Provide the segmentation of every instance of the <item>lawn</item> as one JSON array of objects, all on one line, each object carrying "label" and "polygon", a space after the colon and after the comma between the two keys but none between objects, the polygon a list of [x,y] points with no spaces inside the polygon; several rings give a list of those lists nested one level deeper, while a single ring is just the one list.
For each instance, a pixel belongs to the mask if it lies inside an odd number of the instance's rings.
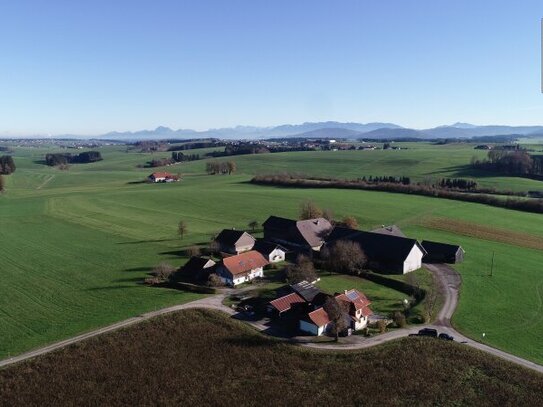
[{"label": "lawn", "polygon": [[[142,286],[140,282],[151,267],[164,260],[178,267],[186,261],[181,249],[196,243],[207,244],[212,236],[223,228],[244,228],[253,218],[261,223],[271,214],[288,217],[297,217],[300,202],[310,197],[322,207],[331,208],[337,218],[354,214],[363,230],[396,223],[410,236],[458,243],[466,248],[466,262],[458,267],[464,281],[458,310],[453,319],[456,328],[480,341],[484,332],[487,343],[543,364],[543,349],[538,345],[543,327],[541,314],[543,250],[537,248],[543,237],[542,216],[477,204],[417,196],[368,191],[299,189],[258,186],[247,183],[254,171],[281,167],[349,176],[364,168],[378,176],[390,167],[385,156],[380,165],[365,162],[373,153],[410,154],[423,161],[416,170],[422,178],[430,172],[451,173],[446,160],[459,162],[477,150],[452,146],[442,152],[429,144],[425,150],[421,144],[420,150],[335,152],[275,154],[237,157],[239,172],[231,176],[207,176],[203,172],[206,163],[199,161],[176,166],[185,176],[180,183],[152,185],[130,183],[142,179],[151,172],[136,166],[151,158],[152,154],[126,153],[122,147],[103,148],[104,161],[86,165],[73,165],[69,171],[60,171],[37,163],[48,149],[15,148],[16,173],[8,177],[7,193],[0,197],[0,234],[3,282],[0,289],[0,358],[159,307],[192,299],[194,294]],[[182,219],[186,221],[189,231],[182,241],[176,235],[176,224]],[[492,279],[486,276],[493,250],[496,254],[496,271]],[[404,163],[392,171],[416,171],[411,164]],[[507,178],[499,178],[499,184],[514,186]],[[455,157],[456,149],[465,149],[464,156]],[[541,185],[537,181],[519,180],[534,185]]]},{"label": "lawn", "polygon": [[261,335],[242,323],[215,312],[199,310],[189,310],[161,317],[77,344],[62,350],[0,371],[0,406],[56,405],[207,405],[214,406],[297,405],[304,406],[315,405],[316,400],[324,405],[359,405],[404,406],[467,405],[488,406],[505,405],[534,406],[543,404],[543,376],[460,344],[428,338],[407,338],[357,352],[332,353],[307,350]]}]

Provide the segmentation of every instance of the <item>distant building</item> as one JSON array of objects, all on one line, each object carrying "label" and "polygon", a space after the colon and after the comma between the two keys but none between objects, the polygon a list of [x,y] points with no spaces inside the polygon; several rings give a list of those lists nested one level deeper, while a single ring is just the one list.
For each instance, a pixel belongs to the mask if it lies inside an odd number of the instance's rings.
[{"label": "distant building", "polygon": [[371,231],[371,232],[401,237],[406,237],[405,235],[398,226],[394,225],[386,226],[384,225],[380,228],[378,228]]},{"label": "distant building", "polygon": [[151,174],[148,178],[151,182],[155,183],[168,182],[174,182],[179,181],[179,176],[166,172],[156,172]]}]

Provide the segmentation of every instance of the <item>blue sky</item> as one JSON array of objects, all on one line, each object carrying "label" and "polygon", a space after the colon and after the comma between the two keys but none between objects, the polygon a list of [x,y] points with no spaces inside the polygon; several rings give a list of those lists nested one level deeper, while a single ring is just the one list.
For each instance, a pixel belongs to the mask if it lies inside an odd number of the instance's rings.
[{"label": "blue sky", "polygon": [[419,129],[459,121],[480,124],[543,124],[543,96],[541,92],[541,49],[540,26],[543,15],[543,2],[539,1],[352,0],[332,1],[199,0],[195,1],[136,0],[48,1],[0,1],[0,134],[96,134],[114,130],[135,130],[160,126],[202,129],[239,125],[270,125],[331,120],[364,122],[385,121]]}]

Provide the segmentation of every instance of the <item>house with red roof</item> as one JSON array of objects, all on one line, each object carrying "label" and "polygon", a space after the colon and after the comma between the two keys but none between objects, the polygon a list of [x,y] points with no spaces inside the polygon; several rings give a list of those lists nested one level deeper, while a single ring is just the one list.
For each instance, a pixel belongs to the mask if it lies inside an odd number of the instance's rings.
[{"label": "house with red roof", "polygon": [[148,177],[149,181],[154,183],[169,182],[174,182],[179,181],[179,176],[172,174],[168,172],[154,172]]},{"label": "house with red roof", "polygon": [[[365,328],[368,323],[368,319],[373,313],[369,307],[371,303],[363,293],[355,289],[346,290],[342,293],[335,293],[336,300],[343,304],[346,311],[344,316],[346,324],[351,330],[359,330]],[[333,323],[323,307],[318,308],[309,312],[300,319],[299,329],[310,334],[318,336],[323,334],[331,328]]]},{"label": "house with red roof", "polygon": [[262,255],[262,254],[254,250],[252,250],[240,254],[224,258],[216,267],[216,273],[226,285],[235,286],[252,280],[258,277],[263,277],[263,268],[270,263]]}]

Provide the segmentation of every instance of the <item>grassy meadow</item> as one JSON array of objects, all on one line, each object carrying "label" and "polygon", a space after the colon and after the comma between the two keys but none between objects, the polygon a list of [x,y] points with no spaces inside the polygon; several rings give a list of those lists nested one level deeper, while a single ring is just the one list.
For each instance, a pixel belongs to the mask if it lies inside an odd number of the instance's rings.
[{"label": "grassy meadow", "polygon": [[542,375],[457,343],[426,338],[406,338],[362,351],[338,353],[314,351],[297,347],[260,335],[242,323],[215,312],[200,310],[188,310],[165,316],[82,342],[64,349],[0,371],[0,406],[61,405],[95,406],[160,405],[252,406],[273,404],[279,406],[312,406],[317,401],[326,405],[433,406],[451,406],[466,405],[489,406],[503,405],[534,406],[543,404]]},{"label": "grassy meadow", "polygon": [[[354,151],[286,153],[236,157],[238,172],[230,176],[209,176],[204,173],[205,161],[199,161],[168,167],[167,171],[183,173],[183,182],[153,185],[137,183],[153,171],[136,166],[168,153],[145,154],[125,151],[125,146],[102,147],[103,162],[73,166],[66,172],[40,164],[45,152],[60,151],[46,148],[15,148],[16,173],[7,177],[7,192],[0,197],[0,243],[2,283],[0,287],[0,358],[163,306],[193,300],[194,294],[142,286],[140,282],[153,265],[163,261],[179,266],[186,261],[181,248],[197,243],[206,244],[221,228],[244,228],[253,218],[262,223],[270,214],[296,217],[301,200],[311,198],[322,207],[331,208],[337,217],[354,214],[363,230],[395,222],[410,236],[459,243],[466,249],[466,262],[458,266],[463,278],[460,306],[454,317],[455,327],[479,341],[484,331],[486,343],[543,364],[543,349],[538,345],[543,331],[542,305],[543,291],[543,225],[541,215],[508,210],[478,204],[418,196],[365,191],[297,189],[259,186],[248,183],[253,174],[265,172],[296,171],[309,174],[351,178],[366,175],[407,175],[417,179],[462,176],[472,155],[484,153],[468,145],[439,146],[409,143],[409,149],[392,151]],[[543,189],[543,183],[532,180],[470,174],[483,185],[504,189]],[[176,225],[181,218],[188,224],[188,235],[181,241],[176,235]],[[493,277],[487,276],[493,251],[496,265]]]}]

